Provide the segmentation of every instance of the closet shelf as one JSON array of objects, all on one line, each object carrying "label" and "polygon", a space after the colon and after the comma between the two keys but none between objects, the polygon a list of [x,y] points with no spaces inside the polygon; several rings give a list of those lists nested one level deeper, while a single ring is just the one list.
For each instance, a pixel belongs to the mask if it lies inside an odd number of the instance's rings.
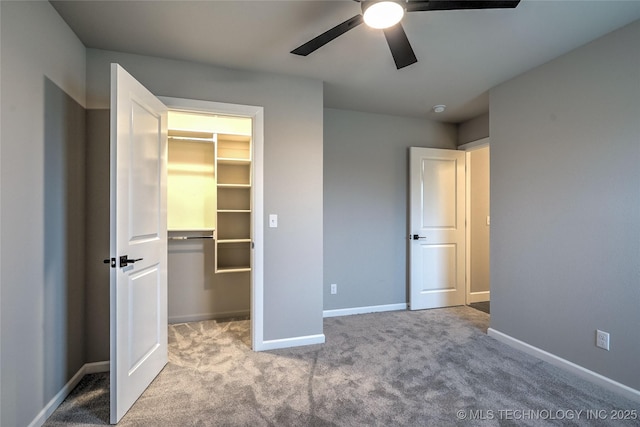
[{"label": "closet shelf", "polygon": [[250,159],[242,158],[224,158],[219,157],[217,160],[218,164],[228,164],[243,165],[247,165],[251,164],[251,160]]},{"label": "closet shelf", "polygon": [[217,186],[219,188],[251,188],[251,184],[230,184],[218,183]]},{"label": "closet shelf", "polygon": [[217,271],[217,273],[231,273],[242,272],[251,271],[251,267],[247,266],[243,266],[245,267],[219,267]]},{"label": "closet shelf", "polygon": [[219,239],[217,240],[218,244],[237,243],[250,243],[252,240],[249,238],[245,238],[247,239]]},{"label": "closet shelf", "polygon": [[215,228],[209,228],[205,227],[203,228],[195,227],[193,228],[168,228],[168,232],[170,233],[177,232],[211,232],[215,231]]},{"label": "closet shelf", "polygon": [[173,136],[169,135],[168,138],[169,140],[180,141],[190,142],[207,143],[212,144],[215,142],[213,138],[187,137],[189,136]]},{"label": "closet shelf", "polygon": [[249,209],[218,209],[217,213],[251,213],[251,210]]},{"label": "closet shelf", "polygon": [[168,130],[168,137],[176,139],[186,139],[203,140],[214,141],[214,132],[186,129],[170,128]]}]

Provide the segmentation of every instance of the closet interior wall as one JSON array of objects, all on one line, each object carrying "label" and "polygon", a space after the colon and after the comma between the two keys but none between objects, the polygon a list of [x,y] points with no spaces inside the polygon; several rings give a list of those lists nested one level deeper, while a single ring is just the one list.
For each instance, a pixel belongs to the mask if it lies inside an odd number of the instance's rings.
[{"label": "closet interior wall", "polygon": [[252,123],[250,118],[224,116],[189,112],[169,111],[168,170],[167,187],[168,199],[168,315],[170,323],[249,316],[250,312],[251,263],[251,231],[252,149],[251,139]]}]

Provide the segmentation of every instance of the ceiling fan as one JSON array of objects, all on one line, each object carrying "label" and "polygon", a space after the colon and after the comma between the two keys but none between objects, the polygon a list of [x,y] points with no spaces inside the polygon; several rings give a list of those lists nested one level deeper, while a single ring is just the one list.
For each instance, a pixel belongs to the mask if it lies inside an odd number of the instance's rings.
[{"label": "ceiling fan", "polygon": [[295,49],[291,53],[302,56],[306,56],[343,34],[364,22],[370,27],[383,30],[397,68],[401,69],[417,62],[417,59],[405,32],[400,22],[406,12],[434,11],[472,9],[515,8],[521,0],[353,0],[361,3],[362,14],[357,15],[343,22]]}]

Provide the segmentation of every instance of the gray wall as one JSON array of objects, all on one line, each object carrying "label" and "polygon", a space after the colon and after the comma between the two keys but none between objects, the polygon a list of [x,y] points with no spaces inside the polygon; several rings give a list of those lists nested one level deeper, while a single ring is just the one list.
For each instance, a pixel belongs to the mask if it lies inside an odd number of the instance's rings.
[{"label": "gray wall", "polygon": [[110,271],[103,263],[103,259],[109,258],[110,232],[110,197],[96,197],[96,195],[109,194],[110,182],[109,178],[110,164],[110,111],[105,109],[87,109],[86,184],[87,193],[86,200],[86,237],[86,277],[85,302],[87,315],[85,316],[87,336],[85,341],[87,362],[95,362],[109,360],[110,343],[108,338],[104,340],[104,334],[109,334],[110,320],[110,298],[109,291]]},{"label": "gray wall", "polygon": [[84,308],[85,236],[85,109],[77,103],[50,80],[46,78],[45,85],[44,160],[44,266],[44,347],[46,351],[44,371],[45,391],[46,395],[53,395],[84,365],[85,312]]},{"label": "gray wall", "polygon": [[[638,265],[640,258],[640,71],[640,20],[499,86],[491,91],[491,198],[492,220],[491,248],[492,328],[636,389],[640,389],[640,341],[637,336],[640,325],[640,279]],[[611,333],[611,352],[594,347],[597,328]]]},{"label": "gray wall", "polygon": [[201,240],[175,241],[168,240],[168,251],[167,283],[168,291],[168,323],[179,323],[212,319],[223,319],[250,315],[251,289],[251,272],[243,272],[228,274],[215,274],[214,255],[215,245],[213,240]]},{"label": "gray wall", "polygon": [[472,293],[490,291],[490,228],[486,220],[490,213],[490,147],[485,147],[470,152],[470,217],[468,223],[470,227],[470,289]]},{"label": "gray wall", "polygon": [[[407,223],[408,147],[414,146],[456,149],[456,126],[424,120],[333,109],[324,109],[324,310],[407,303]],[[330,295],[330,283],[338,284],[338,294]]]},{"label": "gray wall", "polygon": [[85,84],[85,49],[48,2],[2,2],[1,7],[1,79],[0,214],[0,247],[2,263],[0,274],[0,354],[1,426],[27,426],[82,365],[83,361],[83,224],[83,163]]},{"label": "gray wall", "polygon": [[[107,51],[87,49],[87,106],[92,109],[104,109],[109,107],[109,62],[118,62],[155,95],[263,106],[265,111],[264,200],[265,216],[271,213],[279,214],[279,228],[264,228],[264,339],[269,340],[322,334],[322,267],[323,263],[322,192],[323,178],[322,81],[260,73],[244,72],[178,61]],[[89,330],[89,352],[99,360],[108,359],[108,353],[100,354],[92,348],[102,346],[109,338],[107,321],[95,321],[96,330]],[[97,291],[89,295],[88,308],[104,304],[103,295],[108,295],[108,280],[105,275],[87,284]],[[108,192],[101,191],[91,194],[89,203],[108,198]],[[108,246],[90,249],[98,252],[109,251]]]},{"label": "gray wall", "polygon": [[458,145],[461,145],[481,139],[489,137],[489,126],[490,120],[489,113],[487,113],[462,123],[458,127]]}]

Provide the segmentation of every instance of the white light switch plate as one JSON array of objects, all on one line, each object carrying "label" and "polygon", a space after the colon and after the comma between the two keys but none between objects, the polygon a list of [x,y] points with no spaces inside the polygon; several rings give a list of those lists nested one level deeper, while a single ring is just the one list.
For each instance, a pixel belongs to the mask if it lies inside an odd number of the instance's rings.
[{"label": "white light switch plate", "polygon": [[269,217],[269,227],[272,228],[277,228],[278,226],[278,219],[277,214],[270,214]]}]

